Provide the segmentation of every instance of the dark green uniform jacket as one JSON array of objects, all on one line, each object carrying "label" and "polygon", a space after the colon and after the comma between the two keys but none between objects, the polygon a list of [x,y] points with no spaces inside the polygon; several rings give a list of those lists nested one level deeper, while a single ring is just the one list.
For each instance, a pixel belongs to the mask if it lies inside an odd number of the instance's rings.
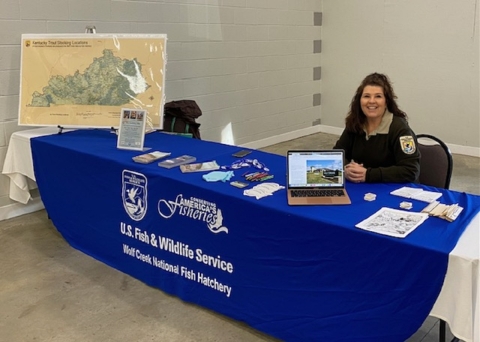
[{"label": "dark green uniform jacket", "polygon": [[415,135],[404,118],[396,116],[387,111],[384,115],[380,126],[368,136],[363,132],[360,134],[344,131],[333,148],[344,149],[347,163],[353,160],[357,163],[362,164],[367,169],[366,178],[366,182],[370,183],[379,182],[392,182],[396,183],[411,182],[418,182],[420,167],[420,153],[417,147],[417,141]]}]

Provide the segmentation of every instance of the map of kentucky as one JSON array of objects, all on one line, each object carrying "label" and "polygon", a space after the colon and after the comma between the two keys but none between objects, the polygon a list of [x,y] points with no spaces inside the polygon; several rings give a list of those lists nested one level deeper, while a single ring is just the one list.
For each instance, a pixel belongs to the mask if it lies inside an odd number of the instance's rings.
[{"label": "map of kentucky", "polygon": [[122,109],[142,110],[146,112],[146,129],[157,129],[163,127],[163,118],[166,56],[166,35],[157,34],[22,34],[21,71],[18,125],[102,128],[119,127]]},{"label": "map of kentucky", "polygon": [[59,105],[90,105],[121,106],[129,103],[138,94],[145,92],[149,86],[141,73],[142,67],[135,58],[131,60],[127,59],[123,59],[114,56],[113,51],[105,49],[102,57],[95,58],[82,74],[77,70],[74,75],[62,76],[52,76],[48,82],[48,86],[44,87],[42,94],[36,91],[32,94],[31,106],[40,107],[48,107],[52,104]]}]

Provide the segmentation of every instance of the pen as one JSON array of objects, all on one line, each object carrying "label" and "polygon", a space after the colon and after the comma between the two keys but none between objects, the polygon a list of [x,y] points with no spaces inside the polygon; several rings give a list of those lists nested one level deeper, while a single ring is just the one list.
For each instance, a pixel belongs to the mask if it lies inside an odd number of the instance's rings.
[{"label": "pen", "polygon": [[246,175],[245,179],[246,177],[246,180],[250,180],[257,176],[258,174],[258,172],[254,172],[256,173],[251,173],[247,175]]},{"label": "pen", "polygon": [[253,177],[252,180],[256,181],[259,180],[264,177],[268,175],[267,173],[262,172],[258,174]]},{"label": "pen", "polygon": [[262,181],[270,179],[274,177],[273,175],[268,175],[264,177],[263,176],[260,180],[259,178],[259,181]]}]

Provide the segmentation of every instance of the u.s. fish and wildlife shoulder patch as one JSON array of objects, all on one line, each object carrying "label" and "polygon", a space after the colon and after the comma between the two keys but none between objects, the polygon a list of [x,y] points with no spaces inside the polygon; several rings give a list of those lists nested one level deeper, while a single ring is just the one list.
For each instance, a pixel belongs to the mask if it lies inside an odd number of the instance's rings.
[{"label": "u.s. fish and wildlife shoulder patch", "polygon": [[412,136],[403,136],[399,137],[402,149],[402,151],[406,154],[411,154],[415,153],[416,149],[416,147],[414,139]]}]

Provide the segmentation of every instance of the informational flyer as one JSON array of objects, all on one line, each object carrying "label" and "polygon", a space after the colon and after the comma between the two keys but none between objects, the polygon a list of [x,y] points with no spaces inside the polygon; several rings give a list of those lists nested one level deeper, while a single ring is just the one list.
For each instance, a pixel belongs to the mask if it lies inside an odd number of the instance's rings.
[{"label": "informational flyer", "polygon": [[184,173],[196,172],[200,172],[216,170],[220,169],[220,167],[217,163],[216,161],[210,161],[208,162],[196,163],[180,165],[180,170]]},{"label": "informational flyer", "polygon": [[121,109],[121,118],[119,129],[117,141],[117,148],[121,149],[136,150],[143,151],[144,146],[145,131],[145,127],[147,112],[144,110]]},{"label": "informational flyer", "polygon": [[427,191],[420,188],[405,187],[401,187],[401,188],[394,190],[390,194],[402,197],[414,199],[429,203],[433,202],[442,196],[442,193],[440,192]]},{"label": "informational flyer", "polygon": [[143,34],[23,34],[22,39],[20,88],[18,125],[77,127],[118,127],[122,108],[128,107],[148,111],[147,126],[151,129],[163,129],[164,90],[166,57],[166,35],[162,34],[149,35]]},{"label": "informational flyer", "polygon": [[428,218],[428,214],[424,213],[409,212],[405,211],[383,207],[373,215],[356,225],[356,227],[373,232],[394,237],[403,238],[405,237],[413,231],[419,226]]}]

